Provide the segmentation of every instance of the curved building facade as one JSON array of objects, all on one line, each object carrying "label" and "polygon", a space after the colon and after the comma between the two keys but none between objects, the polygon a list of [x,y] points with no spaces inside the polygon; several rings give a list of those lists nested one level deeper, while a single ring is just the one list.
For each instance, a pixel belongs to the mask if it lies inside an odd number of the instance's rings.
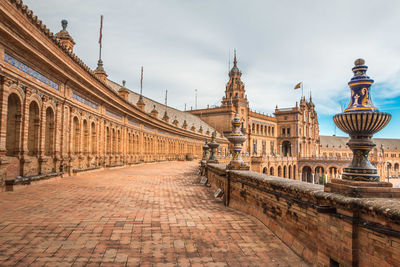
[{"label": "curved building facade", "polygon": [[[0,1],[0,159],[0,185],[9,179],[26,180],[46,178],[66,173],[70,175],[77,172],[99,168],[121,166],[143,162],[192,159],[201,156],[203,145],[215,129],[195,116],[163,105],[136,93],[121,85],[109,80],[100,59],[96,69],[92,70],[73,53],[75,43],[67,30],[67,21],[62,22],[63,29],[55,35],[21,1],[15,0]],[[217,141],[221,143],[219,154],[227,154],[227,140],[217,132]]]}]

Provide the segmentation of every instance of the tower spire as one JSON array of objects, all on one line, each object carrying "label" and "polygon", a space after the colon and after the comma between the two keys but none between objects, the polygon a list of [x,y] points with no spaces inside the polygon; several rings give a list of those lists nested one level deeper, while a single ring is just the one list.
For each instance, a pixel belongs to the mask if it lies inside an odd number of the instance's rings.
[{"label": "tower spire", "polygon": [[234,49],[234,59],[233,64],[234,62],[234,67],[237,67],[237,63],[236,54],[236,49]]}]

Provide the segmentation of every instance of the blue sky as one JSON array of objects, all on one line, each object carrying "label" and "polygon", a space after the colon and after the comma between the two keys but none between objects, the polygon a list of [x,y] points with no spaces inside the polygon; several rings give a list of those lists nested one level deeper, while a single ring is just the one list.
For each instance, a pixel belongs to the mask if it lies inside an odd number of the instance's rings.
[{"label": "blue sky", "polygon": [[[252,110],[271,114],[276,106],[283,107],[293,106],[300,98],[300,90],[294,91],[292,87],[300,81],[304,82],[304,93],[308,96],[311,90],[319,117],[321,134],[327,135],[335,133],[331,116],[341,111],[341,105],[347,105],[350,93],[347,83],[352,76],[351,69],[356,58],[364,58],[369,67],[368,74],[375,82],[372,88],[373,101],[380,110],[390,112],[393,116],[389,126],[376,136],[390,138],[400,138],[399,108],[400,104],[400,36],[398,30],[400,23],[400,0],[349,0],[326,1],[305,0],[299,1],[251,0],[247,1],[233,0],[210,0],[194,1],[172,0],[120,1],[98,0],[79,1],[25,0],[25,4],[55,33],[61,29],[60,21],[66,18],[69,22],[68,29],[76,43],[74,51],[86,64],[94,69],[97,63],[98,51],[99,17],[104,14],[103,41],[103,62],[110,79],[119,82],[126,80],[128,89],[139,91],[140,67],[144,65],[144,95],[163,103],[166,88],[168,92],[168,104],[178,109],[194,106],[194,91],[198,89],[198,108],[220,103],[228,77],[229,54],[233,55],[233,49],[237,48],[238,62]],[[338,129],[336,135],[343,135]]]}]

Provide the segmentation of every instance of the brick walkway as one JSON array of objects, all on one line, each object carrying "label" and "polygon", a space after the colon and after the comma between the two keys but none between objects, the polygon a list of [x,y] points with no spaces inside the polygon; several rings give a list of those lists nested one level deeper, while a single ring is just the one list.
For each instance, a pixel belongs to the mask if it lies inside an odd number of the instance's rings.
[{"label": "brick walkway", "polygon": [[264,226],[253,218],[226,207],[219,201],[213,200],[210,190],[198,184],[198,178],[194,173],[198,163],[176,162],[143,165],[126,168],[95,172],[75,177],[49,181],[45,183],[28,186],[13,192],[0,192],[0,265],[41,266],[184,266],[305,266],[304,262],[289,249]]}]

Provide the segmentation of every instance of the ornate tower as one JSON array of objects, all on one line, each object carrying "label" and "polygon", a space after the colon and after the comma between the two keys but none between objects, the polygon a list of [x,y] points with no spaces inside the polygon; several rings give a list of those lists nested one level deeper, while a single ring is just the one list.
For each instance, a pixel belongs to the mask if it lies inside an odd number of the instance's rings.
[{"label": "ornate tower", "polygon": [[235,49],[234,56],[233,66],[229,73],[229,80],[226,86],[225,95],[222,100],[222,105],[225,106],[232,106],[236,107],[237,110],[238,106],[243,106],[247,107],[248,103],[247,99],[245,95],[245,86],[243,82],[242,83],[241,78],[242,72],[238,69],[237,64],[236,51]]}]

